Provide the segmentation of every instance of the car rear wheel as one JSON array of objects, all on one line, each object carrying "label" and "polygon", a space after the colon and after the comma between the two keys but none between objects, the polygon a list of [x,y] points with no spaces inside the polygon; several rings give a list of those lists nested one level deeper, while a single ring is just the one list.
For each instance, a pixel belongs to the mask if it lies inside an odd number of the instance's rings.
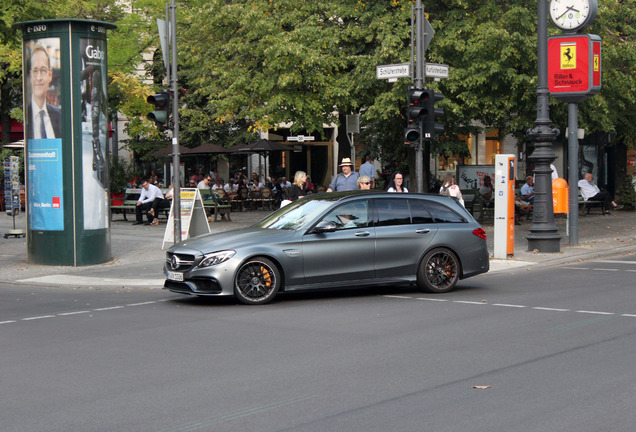
[{"label": "car rear wheel", "polygon": [[279,290],[281,282],[280,277],[280,273],[276,265],[266,258],[255,258],[246,262],[241,266],[236,274],[234,290],[235,297],[242,303],[251,305],[266,304],[274,298]]},{"label": "car rear wheel", "polygon": [[420,264],[417,275],[417,285],[420,290],[428,292],[441,293],[451,291],[455,286],[459,278],[459,262],[455,254],[447,248],[438,248],[430,251],[426,254]]}]

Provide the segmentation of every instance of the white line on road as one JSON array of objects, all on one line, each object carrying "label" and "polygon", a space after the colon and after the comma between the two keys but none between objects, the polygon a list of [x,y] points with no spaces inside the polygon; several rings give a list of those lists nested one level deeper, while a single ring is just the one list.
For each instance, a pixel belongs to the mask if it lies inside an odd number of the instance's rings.
[{"label": "white line on road", "polygon": [[388,295],[383,296],[389,298],[406,299],[412,299],[412,297],[405,296],[389,295]]},{"label": "white line on road", "polygon": [[614,315],[614,313],[608,312],[596,311],[578,310],[574,312],[581,313],[591,314],[604,315]]},{"label": "white line on road", "polygon": [[418,300],[424,301],[441,302],[445,302],[450,301],[446,299],[428,298],[415,298]]},{"label": "white line on road", "polygon": [[592,270],[597,271],[619,271],[619,269],[603,268],[592,268]]},{"label": "white line on road", "polygon": [[455,303],[468,304],[472,304],[479,305],[488,304],[484,302],[470,301],[452,301]]},{"label": "white line on road", "polygon": [[104,311],[118,309],[124,308],[124,306],[112,306],[114,307],[110,307],[98,308],[92,310],[94,311]]},{"label": "white line on road", "polygon": [[59,313],[58,316],[69,316],[73,315],[82,314],[90,313],[90,311],[77,311],[75,312]]},{"label": "white line on road", "polygon": [[636,314],[623,314],[620,316],[629,317],[636,317]]},{"label": "white line on road", "polygon": [[569,309],[553,308],[545,307],[532,307],[532,309],[537,310],[551,311],[566,312],[571,310]]},{"label": "white line on road", "polygon": [[5,324],[14,323],[17,321],[2,321],[4,322],[0,322],[0,324]]},{"label": "white line on road", "polygon": [[24,321],[36,320],[49,318],[53,318],[56,316],[54,315],[44,315],[46,316],[41,316],[25,318],[21,319]]},{"label": "white line on road", "polygon": [[509,307],[514,308],[525,308],[528,307],[523,305],[509,304],[493,304],[493,306]]},{"label": "white line on road", "polygon": [[138,306],[152,304],[156,303],[156,301],[150,301],[148,302],[137,303],[129,304],[125,305],[129,307],[135,306]]}]

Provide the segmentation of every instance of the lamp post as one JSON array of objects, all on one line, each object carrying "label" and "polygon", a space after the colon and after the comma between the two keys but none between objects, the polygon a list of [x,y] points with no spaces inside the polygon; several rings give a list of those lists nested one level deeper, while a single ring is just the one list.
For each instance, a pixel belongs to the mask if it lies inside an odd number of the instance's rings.
[{"label": "lamp post", "polygon": [[554,221],[551,180],[551,169],[550,165],[556,158],[551,144],[559,134],[559,130],[551,127],[551,122],[549,115],[548,65],[547,48],[547,24],[548,12],[546,0],[538,0],[538,75],[537,98],[537,116],[534,129],[527,130],[527,134],[535,144],[535,149],[528,159],[535,163],[535,195],[533,207],[533,224],[529,230],[528,241],[528,250],[533,251],[555,253],[560,251],[560,237]]}]

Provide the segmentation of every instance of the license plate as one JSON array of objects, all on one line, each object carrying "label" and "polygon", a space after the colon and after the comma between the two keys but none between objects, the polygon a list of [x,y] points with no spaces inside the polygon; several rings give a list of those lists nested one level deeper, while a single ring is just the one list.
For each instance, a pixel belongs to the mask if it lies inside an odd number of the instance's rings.
[{"label": "license plate", "polygon": [[167,279],[177,281],[183,281],[183,273],[178,272],[168,271],[167,274]]}]

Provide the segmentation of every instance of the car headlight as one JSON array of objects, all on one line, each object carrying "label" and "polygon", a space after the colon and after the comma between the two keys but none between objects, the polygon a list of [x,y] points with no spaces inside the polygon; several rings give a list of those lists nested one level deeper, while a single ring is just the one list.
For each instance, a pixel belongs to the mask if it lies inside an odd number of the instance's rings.
[{"label": "car headlight", "polygon": [[227,251],[222,251],[206,254],[204,256],[203,260],[199,263],[198,267],[205,267],[217,265],[226,261],[235,255],[236,251],[232,250],[225,250]]}]

